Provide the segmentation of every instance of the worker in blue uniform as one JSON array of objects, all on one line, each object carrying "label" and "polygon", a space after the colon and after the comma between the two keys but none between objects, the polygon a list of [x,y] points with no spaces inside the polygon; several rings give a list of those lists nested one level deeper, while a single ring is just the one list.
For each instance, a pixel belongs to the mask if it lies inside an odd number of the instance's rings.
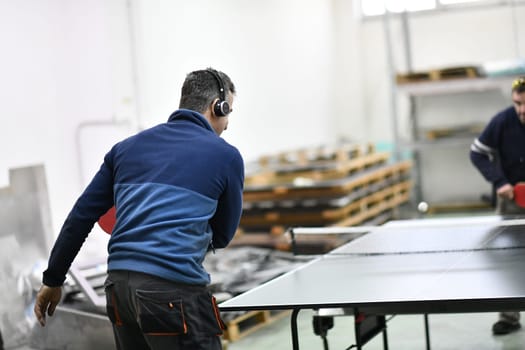
[{"label": "worker in blue uniform", "polygon": [[[470,150],[470,158],[472,162],[486,180],[492,184],[496,198],[496,212],[501,215],[525,216],[525,209],[514,203],[514,187],[516,183],[525,181],[525,77],[520,77],[513,81],[511,90],[513,105],[497,113],[490,121],[481,134],[472,144]],[[493,326],[492,330],[495,335],[507,334],[520,329],[520,312],[501,312],[499,319]]]},{"label": "worker in blue uniform", "polygon": [[226,247],[233,237],[239,223],[242,210],[242,195],[244,179],[244,163],[239,151],[219,136],[227,128],[236,87],[225,73],[209,68],[188,73],[182,87],[179,107],[166,122],[140,132],[114,145],[104,158],[103,164],[75,203],[64,224],[51,252],[47,268],[43,274],[43,284],[37,295],[34,310],[40,325],[45,326],[46,313],[51,316],[61,298],[61,288],[69,268],[87,236],[99,218],[113,206],[116,210],[116,221],[108,243],[108,275],[105,285],[107,301],[107,314],[112,323],[117,349],[157,350],[172,349],[222,350],[220,337],[225,327],[214,298],[207,288],[211,278],[202,265],[208,251]]}]

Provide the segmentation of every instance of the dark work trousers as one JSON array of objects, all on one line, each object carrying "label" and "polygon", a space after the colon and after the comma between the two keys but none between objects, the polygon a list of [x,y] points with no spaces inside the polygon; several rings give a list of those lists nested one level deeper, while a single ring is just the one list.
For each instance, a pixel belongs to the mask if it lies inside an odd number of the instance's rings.
[{"label": "dark work trousers", "polygon": [[[497,202],[497,208],[496,210],[497,214],[502,215],[517,216],[521,217],[521,216],[525,217],[525,208],[522,208],[516,205],[514,201],[498,197]],[[499,315],[499,320],[509,323],[518,323],[520,319],[520,312],[516,311],[508,311],[506,312],[501,312]]]},{"label": "dark work trousers", "polygon": [[180,284],[147,274],[129,271],[109,271],[105,286],[107,309],[107,313],[113,325],[115,341],[118,350],[222,350],[220,337],[225,327],[214,298],[208,291],[205,286],[199,286]]}]

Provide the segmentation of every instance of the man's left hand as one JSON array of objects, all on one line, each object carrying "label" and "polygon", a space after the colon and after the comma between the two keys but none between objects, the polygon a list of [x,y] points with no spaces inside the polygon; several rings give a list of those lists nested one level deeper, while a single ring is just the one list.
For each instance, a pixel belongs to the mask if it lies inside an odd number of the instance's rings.
[{"label": "man's left hand", "polygon": [[56,308],[61,299],[62,291],[62,287],[51,287],[44,285],[42,286],[37,294],[34,309],[35,316],[42,327],[45,326],[46,320],[46,311],[49,316],[53,315]]}]

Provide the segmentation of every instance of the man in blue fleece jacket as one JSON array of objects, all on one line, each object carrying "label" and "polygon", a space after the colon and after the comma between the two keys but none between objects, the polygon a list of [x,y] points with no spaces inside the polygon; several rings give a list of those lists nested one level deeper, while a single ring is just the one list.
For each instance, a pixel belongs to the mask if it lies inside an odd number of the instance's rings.
[{"label": "man in blue fleece jacket", "polygon": [[43,327],[46,313],[51,316],[61,298],[61,287],[68,271],[82,244],[98,219],[114,205],[116,210],[116,221],[108,245],[108,277],[105,284],[107,300],[107,313],[113,325],[117,349],[221,349],[220,336],[224,328],[215,300],[206,288],[211,279],[202,264],[206,254],[211,249],[225,247],[231,241],[239,223],[242,210],[242,196],[244,177],[243,160],[238,150],[219,137],[227,127],[235,90],[234,85],[228,76],[222,72],[209,68],[189,73],[182,87],[179,109],[170,116],[167,122],[143,131],[116,144],[106,155],[101,167],[74,205],[65,222],[51,252],[47,269],[43,274],[43,285],[37,295],[34,312]]},{"label": "man in blue fleece jacket", "polygon": [[[525,181],[525,76],[515,80],[512,85],[512,94],[513,106],[506,108],[493,117],[480,136],[471,144],[470,159],[486,180],[492,184],[497,196],[497,213],[503,215],[525,215],[525,209],[518,206],[513,201],[514,193],[513,188],[516,183]],[[498,320],[493,326],[492,330],[495,335],[502,335],[518,330],[521,326],[519,322],[520,316],[519,312],[501,312]]]}]

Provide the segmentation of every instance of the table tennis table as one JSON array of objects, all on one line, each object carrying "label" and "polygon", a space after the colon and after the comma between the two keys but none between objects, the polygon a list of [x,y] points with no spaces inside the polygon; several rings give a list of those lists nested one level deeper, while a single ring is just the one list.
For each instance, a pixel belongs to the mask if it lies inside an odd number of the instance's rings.
[{"label": "table tennis table", "polygon": [[[292,310],[291,327],[293,349],[299,349],[297,325],[297,315],[301,309],[321,310],[331,308],[341,308],[352,311],[355,318],[355,347],[360,350],[376,334],[383,333],[383,346],[388,349],[385,315],[418,314],[425,315],[427,335],[427,348],[430,348],[426,315],[436,313],[492,312],[525,310],[525,219],[495,216],[486,217],[404,220],[392,221],[384,225],[370,228],[369,232],[346,244],[264,284],[219,304],[221,311],[258,310]],[[328,234],[331,228],[324,228]]]}]

